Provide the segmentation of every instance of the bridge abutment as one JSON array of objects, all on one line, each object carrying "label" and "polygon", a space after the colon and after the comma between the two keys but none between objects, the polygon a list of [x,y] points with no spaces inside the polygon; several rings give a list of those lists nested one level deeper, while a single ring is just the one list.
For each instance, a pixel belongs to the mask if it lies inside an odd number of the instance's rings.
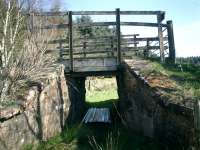
[{"label": "bridge abutment", "polygon": [[166,98],[162,97],[158,91],[151,87],[149,83],[136,72],[128,65],[125,62],[123,65],[123,70],[120,76],[117,77],[119,93],[119,110],[121,117],[125,123],[126,126],[133,131],[134,131],[149,137],[155,138],[159,141],[165,145],[170,149],[183,149],[181,148],[187,149],[191,148],[194,144],[194,122],[193,109],[179,104],[173,103],[173,101]]}]

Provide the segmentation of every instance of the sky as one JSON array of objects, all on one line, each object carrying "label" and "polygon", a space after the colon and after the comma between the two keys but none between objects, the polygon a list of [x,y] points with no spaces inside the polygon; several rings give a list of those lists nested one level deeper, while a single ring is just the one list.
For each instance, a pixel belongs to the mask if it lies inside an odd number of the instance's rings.
[{"label": "sky", "polygon": [[[166,18],[164,22],[167,20],[173,20],[174,31],[176,51],[177,56],[181,56],[185,57],[190,56],[200,56],[200,0],[60,0],[62,9],[65,10],[79,11],[90,10],[94,10],[99,11],[103,10],[112,11],[116,9],[116,8],[120,8],[120,10],[152,10],[154,11],[161,10],[166,12]],[[132,32],[140,32],[140,35],[150,34],[155,32],[146,29],[128,28],[126,30],[122,29],[122,33],[124,34]],[[50,7],[49,4],[49,0],[45,0],[46,7]],[[134,21],[142,18],[136,18],[132,17],[132,18],[129,17],[130,20]],[[142,20],[150,20],[149,18]],[[127,18],[124,18],[127,22]]]}]

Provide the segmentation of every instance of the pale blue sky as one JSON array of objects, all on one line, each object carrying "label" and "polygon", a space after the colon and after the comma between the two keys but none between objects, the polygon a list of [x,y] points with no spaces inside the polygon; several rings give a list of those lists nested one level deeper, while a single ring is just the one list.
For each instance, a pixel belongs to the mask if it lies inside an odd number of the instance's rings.
[{"label": "pale blue sky", "polygon": [[[161,10],[166,12],[166,20],[173,20],[174,26],[174,30],[175,38],[177,53],[178,56],[186,56],[199,55],[200,57],[200,45],[199,47],[200,39],[200,0],[60,0],[62,4],[62,9],[73,10],[71,11],[78,10],[111,10],[115,10],[115,8],[120,8],[120,10]],[[47,8],[48,6],[50,0],[44,0],[48,2],[48,3],[45,3]]]}]

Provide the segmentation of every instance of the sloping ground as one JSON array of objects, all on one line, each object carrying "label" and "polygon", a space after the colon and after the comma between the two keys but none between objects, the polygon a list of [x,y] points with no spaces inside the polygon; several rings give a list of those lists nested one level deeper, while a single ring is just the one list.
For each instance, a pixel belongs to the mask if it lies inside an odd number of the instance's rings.
[{"label": "sloping ground", "polygon": [[185,64],[179,65],[181,64],[170,65],[166,64],[162,64],[157,61],[153,60],[146,60],[136,57],[134,57],[134,58],[130,60],[126,60],[126,63],[153,88],[155,88],[157,92],[158,90],[160,96],[167,99],[168,102],[173,103],[180,104],[190,108],[193,107],[192,104],[194,99],[200,97],[200,68],[196,66],[189,64]]}]

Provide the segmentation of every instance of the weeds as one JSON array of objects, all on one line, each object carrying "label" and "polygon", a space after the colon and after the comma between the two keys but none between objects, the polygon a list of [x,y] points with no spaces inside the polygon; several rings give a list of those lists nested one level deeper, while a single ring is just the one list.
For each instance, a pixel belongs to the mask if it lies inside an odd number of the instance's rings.
[{"label": "weeds", "polygon": [[89,142],[91,146],[93,149],[94,150],[122,150],[122,146],[121,143],[123,142],[120,142],[120,134],[118,131],[116,136],[113,132],[112,132],[108,133],[108,134],[106,138],[106,142],[103,144],[99,144],[95,138],[94,136],[90,137],[89,138]]}]

